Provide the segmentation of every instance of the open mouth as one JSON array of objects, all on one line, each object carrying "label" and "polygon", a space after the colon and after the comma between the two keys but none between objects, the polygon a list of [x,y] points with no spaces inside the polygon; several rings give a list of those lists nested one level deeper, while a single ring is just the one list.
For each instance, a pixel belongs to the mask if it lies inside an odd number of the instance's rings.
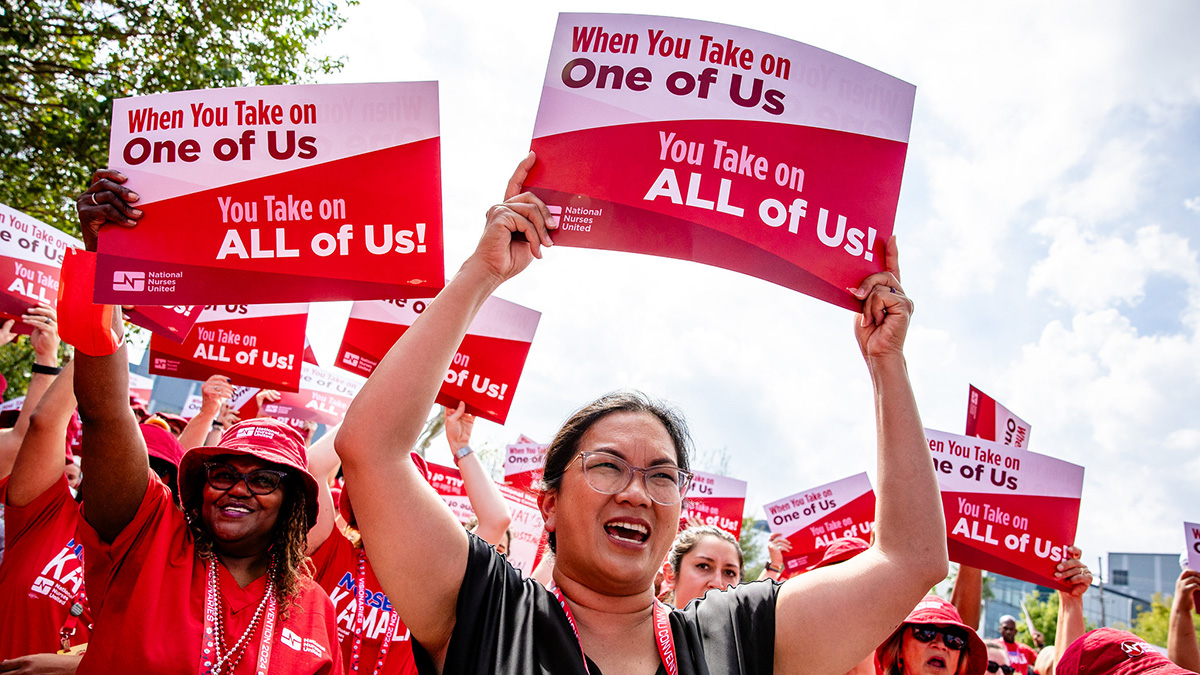
[{"label": "open mouth", "polygon": [[932,657],[927,661],[927,665],[940,669],[946,669],[946,663],[944,659],[940,657]]},{"label": "open mouth", "polygon": [[604,527],[609,536],[619,541],[636,544],[640,544],[644,543],[649,539],[650,531],[648,527],[644,524],[625,520],[616,519],[606,523]]},{"label": "open mouth", "polygon": [[244,504],[234,502],[223,505],[220,510],[223,514],[235,517],[237,517],[251,513],[253,511]]}]

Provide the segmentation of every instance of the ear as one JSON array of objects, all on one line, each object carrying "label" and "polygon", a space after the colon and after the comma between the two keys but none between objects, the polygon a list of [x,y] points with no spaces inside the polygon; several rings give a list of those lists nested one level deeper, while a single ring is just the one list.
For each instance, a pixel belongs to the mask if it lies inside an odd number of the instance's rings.
[{"label": "ear", "polygon": [[545,531],[550,532],[555,532],[555,519],[558,497],[558,490],[546,490],[538,493],[537,500],[539,509],[543,518]]}]

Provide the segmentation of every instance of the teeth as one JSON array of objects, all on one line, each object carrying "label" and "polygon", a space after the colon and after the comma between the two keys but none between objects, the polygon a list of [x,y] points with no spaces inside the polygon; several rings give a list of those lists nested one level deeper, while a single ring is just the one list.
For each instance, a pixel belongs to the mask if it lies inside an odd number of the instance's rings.
[{"label": "teeth", "polygon": [[641,524],[624,522],[615,521],[609,524],[612,527],[617,527],[638,532],[642,534],[648,534],[649,531],[647,527]]}]

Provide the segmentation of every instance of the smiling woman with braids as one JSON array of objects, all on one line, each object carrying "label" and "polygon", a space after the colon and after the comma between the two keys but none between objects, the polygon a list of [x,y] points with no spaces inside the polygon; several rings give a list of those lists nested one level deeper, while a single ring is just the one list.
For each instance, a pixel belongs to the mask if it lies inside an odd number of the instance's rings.
[{"label": "smiling woman with braids", "polygon": [[[179,462],[178,485],[182,511],[176,507],[168,487],[158,481],[147,460],[147,450],[128,404],[128,363],[123,345],[114,354],[93,356],[77,352],[75,390],[84,429],[83,444],[88,472],[82,486],[84,505],[79,535],[84,547],[85,579],[94,615],[92,639],[78,673],[202,673],[206,675],[247,675],[254,673],[340,674],[340,654],[330,599],[311,578],[304,562],[307,533],[318,519],[317,482],[308,471],[304,440],[284,423],[261,418],[244,421],[227,429],[216,445],[191,448]],[[99,226],[141,217],[128,204],[136,199],[116,172],[100,171],[78,205],[85,243],[94,251]],[[69,307],[90,303],[91,289],[64,287],[65,304]],[[91,327],[122,335],[121,311],[115,308],[111,325]]]}]

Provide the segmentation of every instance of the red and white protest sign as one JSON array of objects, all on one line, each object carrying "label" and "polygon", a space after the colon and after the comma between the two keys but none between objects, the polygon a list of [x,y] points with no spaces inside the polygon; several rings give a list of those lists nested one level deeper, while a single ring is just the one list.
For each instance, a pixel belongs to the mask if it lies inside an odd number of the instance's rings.
[{"label": "red and white protest sign", "polygon": [[230,378],[235,385],[268,388],[284,391],[297,391],[300,383],[302,357],[308,308],[306,303],[291,304],[241,305],[222,305],[206,307],[187,339],[181,345],[157,335],[151,337],[150,373],[204,381],[213,374],[221,374]]},{"label": "red and white protest sign", "polygon": [[33,329],[20,322],[20,317],[40,302],[53,306],[57,306],[60,267],[67,248],[83,248],[83,242],[55,228],[10,207],[0,204],[0,290],[0,319],[14,319],[13,333],[30,334]]},{"label": "red and white protest sign", "polygon": [[124,311],[126,319],[132,323],[150,330],[153,334],[161,336],[178,343],[182,343],[187,337],[205,306],[198,305],[155,306],[144,305]]},{"label": "red and white protest sign", "polygon": [[509,527],[510,537],[507,556],[510,563],[521,572],[523,576],[529,577],[540,559],[541,548],[544,532],[544,524],[535,494],[507,485],[498,485],[499,490],[507,502],[512,520]]},{"label": "red and white protest sign", "polygon": [[770,531],[783,534],[792,544],[792,549],[784,554],[784,577],[809,571],[821,560],[824,550],[832,543],[840,539],[854,537],[869,541],[875,518],[875,496],[866,472],[812,488],[764,506]]},{"label": "red and white protest sign", "polygon": [[973,385],[969,385],[969,398],[966,428],[966,435],[1000,443],[1007,446],[1022,449],[1028,449],[1031,428],[1030,425]]},{"label": "red and white protest sign", "polygon": [[531,145],[539,160],[524,185],[542,198],[556,217],[555,244],[634,252],[695,261],[748,274],[856,311],[862,304],[847,290],[883,268],[884,247],[893,230],[915,96],[914,86],[851,60],[802,43],[744,28],[676,18],[607,14],[560,14]]},{"label": "red and white protest sign", "polygon": [[541,481],[544,469],[546,444],[540,444],[522,434],[515,443],[506,446],[506,456],[504,468],[504,477],[505,483],[520,490],[530,490]]},{"label": "red and white protest sign", "polygon": [[349,374],[330,371],[303,361],[301,365],[301,379],[299,393],[281,393],[281,399],[276,402],[265,402],[261,407],[261,414],[282,420],[311,421],[327,425],[339,424],[364,382],[362,378]]},{"label": "red and white protest sign", "polygon": [[686,527],[689,522],[698,520],[706,525],[713,525],[731,533],[735,538],[739,537],[744,513],[747,483],[737,479],[696,471],[683,504],[681,515],[681,527]]},{"label": "red and white protest sign", "polygon": [[1200,571],[1200,523],[1193,523],[1185,522],[1184,524],[1187,547],[1187,552],[1188,568],[1194,570]]},{"label": "red and white protest sign", "polygon": [[461,473],[458,468],[427,462],[429,473],[429,482],[437,493],[450,508],[460,523],[466,523],[476,516],[467,497]]},{"label": "red and white protest sign", "polygon": [[1066,589],[1065,584],[1054,578],[1055,566],[1065,558],[1065,549],[1074,543],[1085,468],[1056,458],[976,438],[925,429],[940,486],[948,532],[949,557],[953,561],[1053,588]]},{"label": "red and white protest sign", "polygon": [[20,396],[0,403],[0,428],[11,428],[15,425],[25,400],[25,396]]},{"label": "red and white protest sign", "polygon": [[203,403],[203,396],[194,394],[188,396],[180,412],[180,416],[189,419],[200,413]]},{"label": "red and white protest sign", "polygon": [[129,379],[129,390],[130,396],[139,400],[144,404],[148,404],[151,401],[154,382],[154,378],[130,372],[128,377]]},{"label": "red and white protest sign", "polygon": [[[436,401],[453,410],[460,400],[466,402],[467,412],[501,424],[505,421],[540,318],[538,312],[493,296],[488,298],[470,325],[447,373]],[[429,299],[354,302],[337,357],[337,366],[368,377],[382,358],[428,304]]]},{"label": "red and white protest sign", "polygon": [[145,213],[136,228],[107,227],[100,237],[95,301],[128,305],[289,302],[434,295],[444,284],[441,208],[438,91],[436,82],[281,86],[184,91],[114,101],[108,164],[130,178],[125,185],[140,194],[136,205]]}]

